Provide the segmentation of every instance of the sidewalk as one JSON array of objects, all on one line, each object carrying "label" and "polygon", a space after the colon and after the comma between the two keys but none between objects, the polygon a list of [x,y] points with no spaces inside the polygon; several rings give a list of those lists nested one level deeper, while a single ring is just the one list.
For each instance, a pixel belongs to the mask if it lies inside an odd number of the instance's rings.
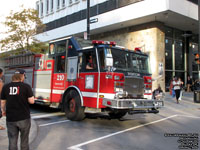
[{"label": "sidewalk", "polygon": [[[194,101],[194,92],[183,92],[182,98],[183,100]],[[171,94],[170,96],[169,92],[166,92],[165,94],[165,98],[171,98]]]},{"label": "sidewalk", "polygon": [[[3,130],[0,130],[0,150],[7,150],[8,148],[8,140],[7,133],[7,129]],[[29,138],[29,143],[30,143],[34,140],[37,135],[37,126],[34,120],[32,118],[31,120],[31,126]],[[6,117],[2,117],[0,120],[0,125],[6,128]]]}]

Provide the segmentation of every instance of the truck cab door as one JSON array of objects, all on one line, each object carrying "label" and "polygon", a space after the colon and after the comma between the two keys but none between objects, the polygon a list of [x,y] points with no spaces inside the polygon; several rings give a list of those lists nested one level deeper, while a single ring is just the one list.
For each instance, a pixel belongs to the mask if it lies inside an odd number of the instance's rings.
[{"label": "truck cab door", "polygon": [[85,49],[82,53],[81,57],[79,57],[79,61],[80,67],[79,65],[78,81],[78,85],[82,93],[84,101],[84,106],[96,108],[98,108],[99,104],[98,105],[98,100],[99,78],[98,64],[97,60],[96,51],[93,47],[92,49],[86,50]]},{"label": "truck cab door", "polygon": [[56,42],[54,48],[55,46],[55,49],[52,56],[54,60],[55,64],[54,65],[54,70],[52,78],[52,86],[51,91],[52,95],[51,102],[54,103],[60,103],[62,99],[62,96],[65,90],[66,78],[66,63],[67,55],[66,57],[67,51],[67,40],[63,40],[63,41]]}]

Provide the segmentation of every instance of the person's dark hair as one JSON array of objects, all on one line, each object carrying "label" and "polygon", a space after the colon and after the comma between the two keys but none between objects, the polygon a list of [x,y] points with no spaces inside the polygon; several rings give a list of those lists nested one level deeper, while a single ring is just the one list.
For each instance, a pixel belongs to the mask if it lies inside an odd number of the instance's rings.
[{"label": "person's dark hair", "polygon": [[0,75],[3,71],[0,67]]}]

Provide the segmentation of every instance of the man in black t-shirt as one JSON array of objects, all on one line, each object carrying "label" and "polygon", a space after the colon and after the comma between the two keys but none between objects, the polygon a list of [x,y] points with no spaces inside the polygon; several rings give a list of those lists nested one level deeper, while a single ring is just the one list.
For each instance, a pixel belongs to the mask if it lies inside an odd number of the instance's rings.
[{"label": "man in black t-shirt", "polygon": [[34,103],[34,98],[33,93],[31,88],[28,84],[24,83],[23,82],[25,78],[25,71],[22,69],[18,69],[12,77],[12,82],[5,85],[4,86],[2,90],[1,96],[2,114],[6,116],[6,122],[8,131],[9,145],[9,150],[17,150],[17,146],[18,136],[20,132],[21,143],[20,148],[21,146],[21,150],[29,150],[29,133],[31,125],[30,114],[29,103],[32,104]]}]

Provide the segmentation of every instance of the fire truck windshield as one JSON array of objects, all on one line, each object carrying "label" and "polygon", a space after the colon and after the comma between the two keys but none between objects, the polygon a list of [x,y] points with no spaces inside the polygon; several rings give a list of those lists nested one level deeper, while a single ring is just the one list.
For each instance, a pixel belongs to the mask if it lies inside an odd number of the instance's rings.
[{"label": "fire truck windshield", "polygon": [[111,51],[112,56],[113,60],[113,68],[114,72],[135,72],[147,74],[151,74],[149,64],[148,56],[142,54],[136,53],[132,51],[123,50],[115,48],[107,48],[103,51],[106,53],[107,51]]}]

